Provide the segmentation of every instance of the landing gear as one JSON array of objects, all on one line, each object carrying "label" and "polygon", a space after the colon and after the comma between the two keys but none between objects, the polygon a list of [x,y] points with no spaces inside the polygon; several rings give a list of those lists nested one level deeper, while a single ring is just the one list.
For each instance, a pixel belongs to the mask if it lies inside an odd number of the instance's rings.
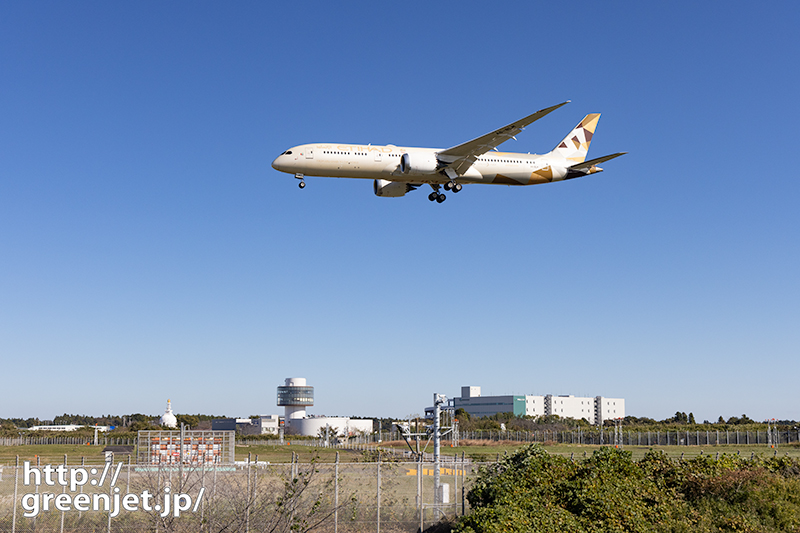
[{"label": "landing gear", "polygon": [[300,180],[300,182],[298,185],[300,189],[301,189],[305,188],[306,184],[304,181],[304,175],[299,173],[295,175],[295,178]]},{"label": "landing gear", "polygon": [[[444,194],[439,192],[440,184],[430,184],[433,191],[428,197],[429,201],[434,202],[441,203],[445,201],[446,197]],[[446,190],[449,190],[446,184],[445,186]]]},{"label": "landing gear", "polygon": [[462,185],[452,180],[448,182],[446,182],[443,186],[443,188],[447,191],[451,191],[451,190],[455,193],[459,192],[463,189]]}]

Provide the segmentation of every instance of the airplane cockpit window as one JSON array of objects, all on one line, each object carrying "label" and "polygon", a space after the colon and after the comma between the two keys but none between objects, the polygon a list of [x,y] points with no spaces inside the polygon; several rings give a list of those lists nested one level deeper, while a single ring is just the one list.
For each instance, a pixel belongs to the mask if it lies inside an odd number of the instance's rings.
[{"label": "airplane cockpit window", "polygon": [[292,151],[290,150],[288,150],[281,154],[282,155],[291,155],[292,153]]}]

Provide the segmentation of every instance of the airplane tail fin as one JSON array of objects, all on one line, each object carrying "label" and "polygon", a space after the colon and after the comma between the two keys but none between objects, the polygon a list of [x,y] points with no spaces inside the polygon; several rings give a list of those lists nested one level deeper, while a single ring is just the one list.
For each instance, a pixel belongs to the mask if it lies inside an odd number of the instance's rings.
[{"label": "airplane tail fin", "polygon": [[584,162],[586,158],[591,141],[601,113],[587,114],[583,119],[548,155],[553,155],[567,160],[568,166]]}]

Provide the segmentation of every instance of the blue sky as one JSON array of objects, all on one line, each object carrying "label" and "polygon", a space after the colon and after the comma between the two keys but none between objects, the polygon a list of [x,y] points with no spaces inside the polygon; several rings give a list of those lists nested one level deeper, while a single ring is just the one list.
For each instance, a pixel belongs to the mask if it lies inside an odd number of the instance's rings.
[{"label": "blue sky", "polygon": [[[566,5],[454,2],[265,4],[256,2],[6,3],[0,5],[0,178],[0,417],[161,413],[168,397],[177,412],[239,416],[278,412],[275,389],[288,376],[304,376],[316,389],[316,414],[402,417],[423,411],[435,392],[457,396],[462,385],[480,385],[484,394],[565,394],[626,398],[628,414],[660,418],[691,410],[699,420],[735,416],[799,419],[800,283],[800,172],[796,169],[800,46],[794,34],[800,10],[794,3],[584,3]],[[546,153],[587,113],[602,112],[589,157],[624,151],[630,154],[603,165],[606,173],[568,182],[523,188],[471,186],[441,205],[429,203],[422,189],[399,199],[375,198],[369,181],[310,178],[305,190],[269,165],[286,148],[311,141],[450,147],[568,98],[573,102],[536,123],[501,149]]]}]

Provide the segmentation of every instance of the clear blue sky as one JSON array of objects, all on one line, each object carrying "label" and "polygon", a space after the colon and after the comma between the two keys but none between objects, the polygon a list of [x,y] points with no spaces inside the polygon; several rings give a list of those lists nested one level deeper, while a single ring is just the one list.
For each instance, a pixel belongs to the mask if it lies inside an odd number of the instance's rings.
[{"label": "clear blue sky", "polygon": [[[168,397],[177,412],[240,416],[275,412],[276,388],[287,376],[305,376],[316,389],[315,414],[401,417],[422,411],[436,392],[457,396],[462,385],[480,385],[485,394],[569,394],[626,398],[628,414],[664,419],[680,410],[714,422],[719,415],[800,419],[800,177],[796,131],[800,120],[796,3],[532,3],[408,2],[404,3],[3,2],[0,10],[0,417],[161,413]],[[627,150],[595,177],[525,188],[470,186],[441,205],[429,203],[423,189],[398,199],[375,198],[369,181],[311,178],[302,192],[294,179],[269,167],[275,156],[294,144],[331,141],[448,148],[567,98],[573,102],[534,124],[502,150],[547,152],[588,112],[602,112],[589,157]]]}]

